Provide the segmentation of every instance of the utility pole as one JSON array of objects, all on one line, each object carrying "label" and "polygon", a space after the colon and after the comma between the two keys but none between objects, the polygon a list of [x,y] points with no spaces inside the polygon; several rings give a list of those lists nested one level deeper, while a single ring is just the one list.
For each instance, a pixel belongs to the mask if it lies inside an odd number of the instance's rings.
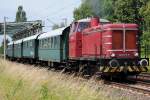
[{"label": "utility pole", "polygon": [[4,17],[4,60],[6,60],[6,17]]}]

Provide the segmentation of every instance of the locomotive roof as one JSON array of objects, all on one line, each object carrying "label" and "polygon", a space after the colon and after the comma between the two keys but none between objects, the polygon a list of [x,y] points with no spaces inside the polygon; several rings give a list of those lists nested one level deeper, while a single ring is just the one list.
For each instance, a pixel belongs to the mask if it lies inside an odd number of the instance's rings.
[{"label": "locomotive roof", "polygon": [[44,33],[39,36],[38,39],[43,39],[44,38],[51,37],[55,36],[62,35],[63,32],[66,27],[62,27],[64,28],[58,28],[60,29],[53,30],[49,32]]},{"label": "locomotive roof", "polygon": [[[85,18],[87,19],[83,19],[76,21],[79,22],[90,22],[91,20],[91,18]],[[111,22],[109,20],[105,19],[100,19],[100,22],[105,23]]]},{"label": "locomotive roof", "polygon": [[18,44],[22,42],[23,40],[24,39],[19,39],[21,40],[14,41],[14,44]]},{"label": "locomotive roof", "polygon": [[37,34],[23,39],[23,41],[25,41],[32,40],[37,38],[40,34],[40,33]]}]

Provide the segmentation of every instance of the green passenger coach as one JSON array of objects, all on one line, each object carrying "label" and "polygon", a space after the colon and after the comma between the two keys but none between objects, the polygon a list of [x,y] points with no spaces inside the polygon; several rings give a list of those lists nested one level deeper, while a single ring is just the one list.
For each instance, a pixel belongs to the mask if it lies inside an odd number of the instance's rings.
[{"label": "green passenger coach", "polygon": [[39,42],[38,51],[39,60],[43,61],[56,62],[62,62],[68,59],[68,44],[69,30],[68,32],[69,27],[67,28],[62,28],[58,29],[45,33],[41,34],[38,38]]},{"label": "green passenger coach", "polygon": [[14,58],[22,58],[22,48],[23,40],[21,39],[14,42]]},{"label": "green passenger coach", "polygon": [[38,59],[38,40],[37,39],[40,34],[36,34],[36,35],[31,36],[23,39],[23,58],[26,59],[32,59],[30,60],[34,59]]}]

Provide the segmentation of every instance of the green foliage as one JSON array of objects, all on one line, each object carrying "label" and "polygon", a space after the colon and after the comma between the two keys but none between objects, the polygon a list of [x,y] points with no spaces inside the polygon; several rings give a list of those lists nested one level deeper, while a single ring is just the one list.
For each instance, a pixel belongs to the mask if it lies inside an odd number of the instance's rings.
[{"label": "green foliage", "polygon": [[24,11],[22,6],[20,6],[19,5],[18,10],[16,14],[16,22],[26,22],[27,20],[26,16],[26,12]]},{"label": "green foliage", "polygon": [[141,7],[140,12],[140,13],[143,17],[143,21],[141,22],[143,22],[142,26],[144,27],[142,28],[144,32],[143,31],[142,40],[142,46],[145,47],[143,46],[148,46],[148,53],[150,56],[150,51],[149,53],[150,49],[150,1],[148,0],[142,0],[144,5],[144,6]]},{"label": "green foliage", "polygon": [[143,17],[143,28],[144,26],[143,30],[146,31],[150,31],[150,1],[148,1],[146,2],[148,3],[144,2],[144,6],[141,7],[140,12],[140,13]]},{"label": "green foliage", "polygon": [[[4,52],[4,39],[2,42],[2,46],[0,48],[0,54],[3,54]],[[6,46],[7,48],[7,44],[10,42],[7,38],[6,40]]]},{"label": "green foliage", "polygon": [[104,0],[104,4],[102,5],[104,9],[104,11],[103,9],[104,13],[102,17],[107,19],[111,21],[114,21],[115,17],[114,13],[115,7],[115,0]]},{"label": "green foliage", "polygon": [[116,21],[120,22],[129,23],[135,23],[139,25],[141,25],[141,21],[142,17],[139,12],[139,11],[143,4],[140,0],[117,0],[115,4],[115,11]]},{"label": "green foliage", "polygon": [[40,92],[41,96],[41,100],[48,100],[48,93],[49,91],[46,85],[42,85]]},{"label": "green foliage", "polygon": [[0,48],[0,54],[3,54],[4,51],[4,47],[2,45]]},{"label": "green foliage", "polygon": [[89,17],[96,16],[100,17],[101,18],[106,18],[112,21],[113,21],[114,17],[113,15],[114,13],[114,5],[115,1],[113,0],[83,0],[81,6],[79,8],[75,9],[74,14],[74,16],[75,20],[76,20]]},{"label": "green foliage", "polygon": [[11,97],[12,99],[23,86],[23,82],[24,81],[20,80],[16,82],[12,90],[13,91],[11,91],[7,94],[6,95],[7,99],[10,100],[11,100]]},{"label": "green foliage", "polygon": [[150,32],[144,32],[142,36],[142,45],[145,46],[145,45],[150,46]]},{"label": "green foliage", "polygon": [[94,14],[90,6],[87,2],[83,2],[85,3],[82,3],[80,7],[74,10],[74,19],[77,20],[89,17],[93,16]]}]

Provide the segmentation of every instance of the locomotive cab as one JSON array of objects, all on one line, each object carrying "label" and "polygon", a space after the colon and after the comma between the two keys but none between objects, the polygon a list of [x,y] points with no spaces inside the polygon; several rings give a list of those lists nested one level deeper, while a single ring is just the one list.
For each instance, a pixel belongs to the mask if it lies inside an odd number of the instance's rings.
[{"label": "locomotive cab", "polygon": [[80,20],[72,23],[71,26],[70,34],[69,39],[69,55],[70,59],[77,59],[77,58],[82,56],[82,31],[87,28],[90,27],[90,23],[89,20],[83,19],[85,20]]}]

